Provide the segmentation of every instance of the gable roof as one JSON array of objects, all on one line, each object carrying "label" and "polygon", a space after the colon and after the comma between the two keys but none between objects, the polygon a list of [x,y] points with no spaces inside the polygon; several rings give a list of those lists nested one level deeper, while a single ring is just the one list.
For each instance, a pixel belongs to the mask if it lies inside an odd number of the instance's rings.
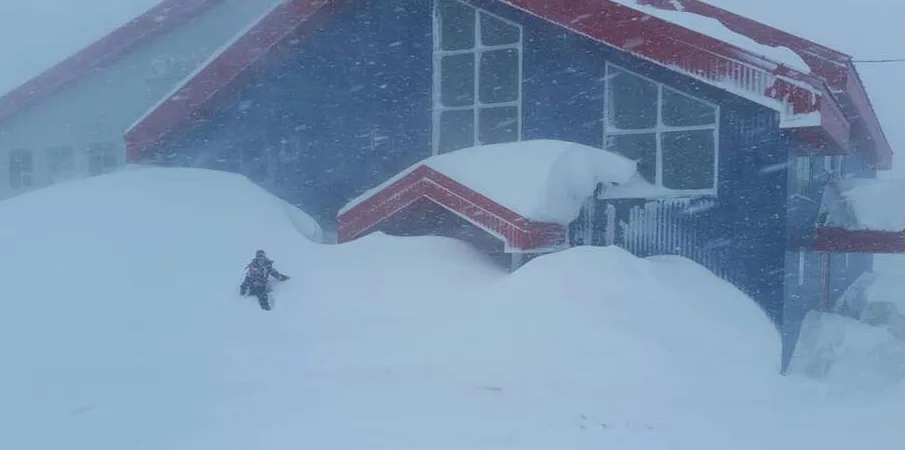
[{"label": "gable roof", "polygon": [[549,251],[567,245],[565,225],[533,221],[426,164],[418,164],[400,177],[381,187],[359,203],[340,213],[337,217],[339,242],[347,242],[376,230],[396,215],[403,214],[425,200],[444,208],[487,233],[503,243],[505,251],[511,253]]},{"label": "gable roof", "polygon": [[[891,169],[892,151],[850,57],[844,54],[697,0],[498,0],[565,28],[625,52],[707,83],[778,111],[781,127],[798,136],[812,148],[839,154],[848,150],[853,127],[862,128],[869,139],[859,147],[878,169]],[[321,13],[329,13],[354,0],[286,0],[254,23],[134,124],[125,134],[130,159],[141,159],[144,151],[173,130],[198,120],[203,107],[276,45],[300,28],[313,27],[311,19]],[[717,37],[706,29],[668,20],[660,12],[692,15],[718,21],[732,32],[762,45],[787,47],[807,63],[810,72],[764,55]]]},{"label": "gable roof", "polygon": [[224,0],[163,0],[162,2],[85,48],[34,77],[0,97],[0,123],[7,121],[19,113],[65,88],[78,80],[119,59],[138,46],[166,33],[183,24],[211,6]]}]

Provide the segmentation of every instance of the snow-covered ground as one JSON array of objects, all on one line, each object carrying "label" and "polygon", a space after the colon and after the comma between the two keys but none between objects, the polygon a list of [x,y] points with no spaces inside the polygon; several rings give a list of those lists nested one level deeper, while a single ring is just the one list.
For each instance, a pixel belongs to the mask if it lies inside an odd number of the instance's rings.
[{"label": "snow-covered ground", "polygon": [[[296,212],[240,176],[203,170],[143,168],[59,185],[0,203],[4,311],[0,318],[0,424],[0,448],[23,450],[230,449],[548,449],[552,448],[644,450],[675,449],[898,449],[905,436],[899,418],[904,395],[895,383],[853,395],[856,387],[777,375],[779,338],[766,317],[746,296],[695,264],[675,256],[639,259],[617,248],[578,248],[536,259],[509,276],[464,244],[444,238],[398,238],[377,234],[343,245],[316,244],[320,232]],[[256,248],[265,248],[291,280],[277,287],[277,308],[268,313],[237,293],[243,266]]]}]

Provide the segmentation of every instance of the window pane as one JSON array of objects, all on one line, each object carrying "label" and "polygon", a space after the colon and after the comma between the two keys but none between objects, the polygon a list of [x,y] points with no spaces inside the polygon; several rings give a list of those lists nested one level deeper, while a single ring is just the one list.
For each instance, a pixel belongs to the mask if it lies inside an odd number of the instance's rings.
[{"label": "window pane", "polygon": [[609,126],[623,130],[654,128],[657,124],[657,97],[658,85],[618,69],[610,68],[607,88]]},{"label": "window pane", "polygon": [[444,106],[468,106],[474,104],[474,59],[475,57],[473,53],[443,56],[441,62],[441,101]]},{"label": "window pane", "polygon": [[482,52],[481,58],[479,86],[480,90],[480,101],[485,104],[506,102],[518,100],[519,82],[518,78],[519,56],[517,49],[504,49]]},{"label": "window pane", "polygon": [[713,130],[698,130],[694,131],[667,132],[662,135],[663,184],[665,188],[680,190],[713,189],[715,180],[715,135]]},{"label": "window pane", "polygon": [[439,0],[439,6],[441,33],[441,50],[461,50],[474,48],[475,44],[475,9],[453,0]]},{"label": "window pane", "polygon": [[644,133],[642,134],[636,134],[609,136],[606,141],[606,150],[621,154],[630,159],[636,161],[639,174],[645,178],[649,183],[656,183],[656,133]]},{"label": "window pane", "polygon": [[518,140],[518,122],[519,120],[517,107],[499,107],[495,108],[483,108],[478,112],[479,116],[479,134],[478,139],[480,144],[485,145],[509,142],[514,142]]},{"label": "window pane", "polygon": [[469,110],[449,111],[442,112],[440,116],[439,133],[440,140],[438,152],[442,153],[450,151],[474,146],[474,110],[470,109]]},{"label": "window pane", "polygon": [[518,43],[520,36],[520,31],[518,27],[509,24],[485,13],[480,13],[480,21],[482,44],[486,46],[504,45]]},{"label": "window pane", "polygon": [[711,125],[716,123],[716,111],[714,107],[693,99],[685,95],[677,93],[669,89],[663,89],[663,104],[662,119],[664,124],[670,126],[690,126]]}]

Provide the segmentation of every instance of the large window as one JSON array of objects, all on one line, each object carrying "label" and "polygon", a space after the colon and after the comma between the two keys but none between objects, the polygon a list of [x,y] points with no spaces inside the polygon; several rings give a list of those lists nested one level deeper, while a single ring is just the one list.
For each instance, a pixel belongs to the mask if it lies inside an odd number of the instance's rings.
[{"label": "large window", "polygon": [[31,150],[21,149],[17,149],[9,152],[8,169],[9,167],[9,184],[11,189],[20,189],[32,186],[34,182],[34,169],[33,154]]},{"label": "large window", "polygon": [[608,64],[607,68],[604,131],[605,148],[637,161],[639,173],[650,183],[666,192],[685,193],[715,193],[717,185],[718,133],[718,108],[712,104],[677,91],[638,75]]},{"label": "large window", "polygon": [[518,141],[521,135],[521,53],[522,31],[520,26],[456,0],[436,0],[434,15],[434,76],[433,141],[434,153],[441,153],[472,146]]}]

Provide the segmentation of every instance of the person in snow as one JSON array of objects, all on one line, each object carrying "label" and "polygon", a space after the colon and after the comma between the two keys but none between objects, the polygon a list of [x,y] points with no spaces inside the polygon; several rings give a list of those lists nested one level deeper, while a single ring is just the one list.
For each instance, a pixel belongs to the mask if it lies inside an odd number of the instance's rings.
[{"label": "person in snow", "polygon": [[270,284],[269,279],[271,276],[280,281],[287,281],[290,277],[283,274],[278,271],[273,267],[274,261],[268,258],[266,254],[263,250],[257,250],[254,258],[246,267],[246,275],[244,280],[240,287],[240,295],[244,296],[249,295],[256,296],[262,309],[270,311],[271,307],[269,300]]}]

